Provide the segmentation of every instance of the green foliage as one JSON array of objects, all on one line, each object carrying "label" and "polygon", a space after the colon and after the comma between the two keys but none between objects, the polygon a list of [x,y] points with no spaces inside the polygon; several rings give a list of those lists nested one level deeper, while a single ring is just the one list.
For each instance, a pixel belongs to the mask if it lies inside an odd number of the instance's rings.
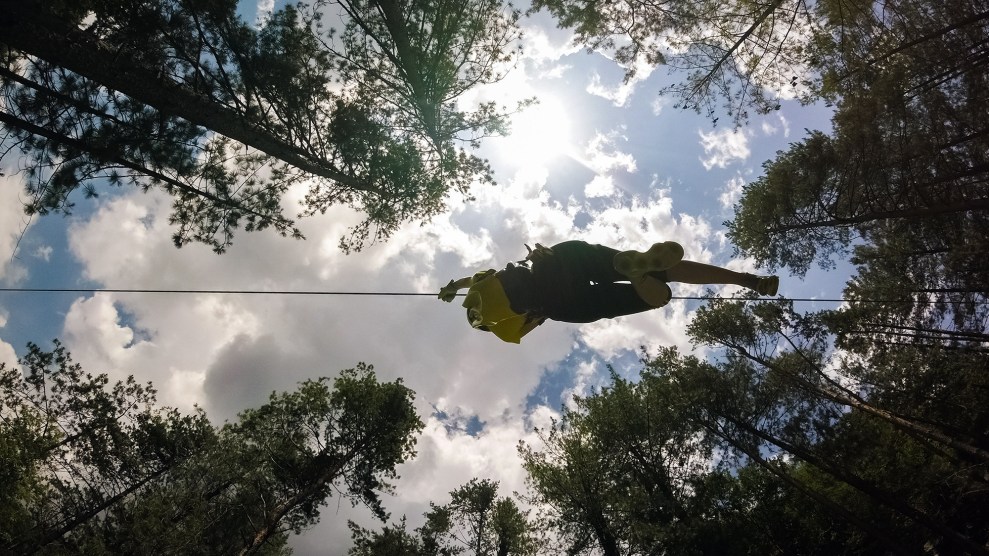
[{"label": "green foliage", "polygon": [[493,182],[488,164],[467,151],[482,137],[503,129],[505,110],[490,103],[469,114],[454,108],[458,97],[473,86],[502,78],[496,67],[514,58],[518,13],[504,11],[499,1],[340,4],[349,17],[342,34],[324,30],[320,18],[325,3],[290,5],[273,13],[258,30],[238,18],[235,2],[121,1],[87,3],[86,8],[42,4],[35,0],[12,5],[4,34],[12,48],[4,51],[3,90],[6,107],[0,118],[10,134],[9,148],[29,157],[29,213],[66,212],[72,208],[72,193],[80,188],[95,195],[103,183],[162,188],[176,197],[171,221],[177,225],[176,245],[200,240],[223,252],[238,227],[250,230],[272,227],[284,235],[302,237],[292,220],[282,215],[281,199],[290,187],[308,186],[301,214],[310,216],[342,203],[364,212],[367,218],[340,241],[345,252],[389,236],[402,222],[427,219],[442,210],[451,190],[466,195],[472,184]]},{"label": "green foliage", "polygon": [[444,505],[430,504],[430,510],[424,514],[425,524],[413,533],[408,533],[404,516],[398,524],[383,527],[381,531],[370,531],[350,522],[349,526],[354,544],[348,554],[359,556],[398,554],[429,556],[452,556],[462,554],[471,554],[477,556],[523,556],[536,554],[538,545],[533,524],[529,521],[527,512],[522,512],[513,499],[508,497],[498,498],[498,483],[490,480],[479,480],[475,478],[450,493],[451,501]]},{"label": "green foliage", "polygon": [[690,410],[687,399],[673,389],[647,388],[642,384],[634,384],[613,375],[613,384],[596,395],[576,400],[576,409],[564,411],[563,418],[547,431],[538,431],[545,448],[540,450],[520,444],[520,451],[534,496],[532,501],[547,508],[544,518],[561,537],[561,551],[572,554],[586,553],[596,547],[606,554],[639,554],[665,550],[686,554],[697,543],[715,542],[703,525],[702,517],[708,509],[699,507],[692,493],[706,489],[702,471],[711,455],[711,446],[700,434],[698,427],[685,421],[682,414]]},{"label": "green foliage", "polygon": [[535,0],[530,11],[546,9],[556,18],[559,26],[575,30],[575,40],[591,50],[607,52],[626,69],[626,81],[634,76],[638,65],[645,63],[650,65],[669,64],[672,73],[683,72],[686,78],[660,91],[676,98],[676,106],[701,112],[717,122],[721,109],[738,125],[747,121],[750,108],[761,114],[778,109],[782,95],[795,95],[803,86],[807,47],[819,23],[811,7],[801,0],[664,1],[658,2],[621,1],[597,2],[582,0]]},{"label": "green foliage", "polygon": [[214,438],[214,433],[202,412],[189,416],[154,407],[156,393],[150,386],[137,384],[132,377],[110,386],[107,376],[85,374],[58,341],[49,353],[32,344],[20,363],[24,371],[2,368],[3,435],[7,459],[4,491],[11,499],[3,507],[12,509],[1,529],[7,532],[2,540],[7,550],[31,551],[57,540],[71,544],[86,544],[84,531],[99,531],[92,523],[100,514],[169,472]]},{"label": "green foliage", "polygon": [[754,258],[758,264],[772,268],[787,267],[793,274],[804,275],[815,261],[823,268],[834,267],[833,255],[845,253],[853,236],[850,223],[838,221],[839,205],[846,202],[836,187],[843,162],[830,137],[820,132],[811,132],[806,139],[792,145],[788,151],[778,151],[775,159],[763,165],[765,173],[753,182],[744,186],[742,199],[736,207],[734,220],[726,223],[729,238],[739,252]]},{"label": "green foliage", "polygon": [[983,553],[989,529],[982,525],[989,454],[985,449],[984,353],[891,346],[857,355],[833,350],[832,341],[849,316],[833,313],[798,315],[789,303],[721,302],[702,307],[688,330],[695,341],[713,348],[707,361],[665,349],[647,360],[637,383],[613,375],[611,385],[563,410],[562,419],[540,433],[541,447],[519,445],[535,505],[543,507],[542,521],[560,540],[559,553],[650,554],[848,554],[915,553],[930,549],[946,552]]},{"label": "green foliage", "polygon": [[354,556],[428,556],[437,554],[437,552],[426,550],[420,538],[407,531],[406,522],[404,516],[398,525],[384,526],[380,532],[374,532],[360,527],[352,522],[347,522],[351,532],[353,545],[347,553]]},{"label": "green foliage", "polygon": [[[916,246],[913,251],[965,253],[980,245],[988,234],[989,191],[986,187],[989,164],[986,131],[989,121],[983,107],[989,100],[984,57],[972,55],[984,45],[987,33],[985,7],[981,2],[960,2],[950,7],[921,0],[900,0],[884,4],[884,10],[873,10],[868,2],[822,2],[819,7],[824,25],[816,36],[808,59],[822,76],[813,93],[837,104],[831,137],[816,130],[765,165],[765,174],[746,188],[728,232],[740,251],[770,266],[785,266],[801,276],[814,261],[828,268],[836,255],[844,255],[854,240],[867,244],[891,243],[906,235]],[[928,282],[942,282],[963,269],[950,257],[941,257],[944,270],[930,275]]]},{"label": "green foliage", "polygon": [[379,493],[391,491],[387,481],[395,477],[395,467],[413,455],[414,435],[423,427],[412,406],[412,392],[399,383],[379,383],[368,364],[344,371],[333,381],[324,378],[305,382],[293,393],[272,394],[268,404],[243,412],[237,422],[215,429],[200,410],[191,415],[155,407],[155,391],[130,379],[110,386],[106,375],[86,375],[58,342],[50,353],[32,345],[20,363],[24,370],[0,368],[0,399],[3,403],[0,440],[2,503],[0,514],[0,547],[4,552],[176,554],[257,553],[287,554],[287,534],[300,532],[318,522],[320,508],[335,491],[355,504],[368,505],[383,519]]},{"label": "green foliage", "polygon": [[470,142],[504,127],[503,116],[493,104],[484,104],[476,112],[464,113],[455,106],[455,99],[477,84],[496,82],[504,77],[504,66],[515,59],[521,32],[517,25],[520,13],[498,0],[425,0],[408,5],[387,1],[365,3],[361,2],[318,0],[312,6],[314,11],[338,4],[346,16],[344,27],[338,38],[331,31],[327,48],[334,56],[343,82],[356,88],[362,95],[369,94],[383,106],[392,126],[409,130],[420,140],[432,144],[440,151],[451,137],[460,137]]}]

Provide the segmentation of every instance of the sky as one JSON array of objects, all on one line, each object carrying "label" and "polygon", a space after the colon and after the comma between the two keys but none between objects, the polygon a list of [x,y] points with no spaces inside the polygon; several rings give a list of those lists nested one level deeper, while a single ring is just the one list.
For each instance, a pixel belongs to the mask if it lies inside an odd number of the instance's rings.
[{"label": "sky", "polygon": [[[576,238],[621,249],[643,249],[658,241],[673,240],[684,245],[685,258],[758,273],[753,261],[735,258],[724,227],[743,185],[759,177],[762,163],[812,129],[830,130],[828,109],[785,101],[777,113],[755,117],[739,130],[675,108],[657,92],[674,78],[664,68],[642,68],[634,81],[623,83],[624,70],[602,53],[588,53],[544,13],[524,19],[524,55],[501,82],[472,91],[460,102],[514,101],[536,95],[541,103],[515,117],[510,137],[486,140],[477,154],[490,160],[498,185],[474,187],[475,202],[452,197],[447,211],[425,224],[409,223],[387,240],[346,256],[337,249],[338,239],[361,217],[343,206],[298,222],[306,241],[283,238],[272,232],[238,233],[228,253],[219,256],[203,245],[172,246],[168,197],[132,189],[104,190],[96,200],[79,199],[73,215],[27,218],[22,213],[23,184],[15,157],[0,162],[0,284],[4,287],[386,291],[435,292],[450,280],[525,257],[525,243],[548,245]],[[386,496],[385,505],[395,521],[405,514],[416,527],[431,501],[446,503],[449,491],[475,477],[500,481],[502,495],[524,490],[524,473],[515,449],[520,440],[538,445],[535,427],[545,427],[575,395],[585,395],[607,383],[609,364],[622,376],[635,377],[641,352],[673,345],[686,352],[695,350],[684,331],[698,302],[673,301],[661,310],[583,325],[547,322],[514,346],[468,326],[459,301],[449,305],[430,296],[396,297],[0,293],[0,360],[14,365],[29,341],[47,347],[58,337],[87,371],[154,382],[161,404],[190,411],[197,404],[218,424],[309,378],[334,375],[360,361],[371,363],[381,380],[401,379],[416,392],[416,406],[426,426],[418,440],[416,458],[400,467],[395,496]],[[347,518],[375,528],[370,511],[331,497],[318,526],[291,541],[297,554],[345,554],[349,543]],[[780,293],[791,298],[838,298],[848,272],[812,270],[803,280],[782,274]],[[705,287],[673,284],[674,296],[702,296]],[[270,0],[241,6],[248,19],[273,7]],[[287,214],[296,214],[302,191],[292,191],[283,201]],[[738,287],[713,288],[716,295],[734,295]]]}]

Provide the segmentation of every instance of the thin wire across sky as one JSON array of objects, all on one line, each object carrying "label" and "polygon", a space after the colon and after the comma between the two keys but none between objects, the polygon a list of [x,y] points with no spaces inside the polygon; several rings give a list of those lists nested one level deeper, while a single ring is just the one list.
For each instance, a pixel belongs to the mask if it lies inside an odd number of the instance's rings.
[{"label": "thin wire across sky", "polygon": [[[437,293],[421,292],[353,291],[305,290],[259,290],[237,289],[157,289],[135,288],[6,288],[0,288],[3,293],[116,293],[189,295],[198,294],[307,296],[381,296],[436,297]],[[886,300],[831,298],[761,298],[755,299],[740,297],[697,296],[672,296],[672,300],[686,300],[705,301],[716,300],[757,302],[778,301],[823,303],[917,303],[926,301],[911,299]],[[926,303],[964,303],[987,304],[989,300],[927,300]],[[466,293],[458,293],[457,297],[464,297]]]}]

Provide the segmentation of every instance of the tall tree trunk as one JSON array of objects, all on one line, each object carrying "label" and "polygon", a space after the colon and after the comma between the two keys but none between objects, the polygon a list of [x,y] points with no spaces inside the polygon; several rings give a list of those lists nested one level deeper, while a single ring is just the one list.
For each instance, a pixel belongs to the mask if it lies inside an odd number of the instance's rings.
[{"label": "tall tree trunk", "polygon": [[117,503],[140,489],[153,480],[165,474],[171,468],[167,466],[154,472],[115,495],[105,500],[83,512],[75,515],[56,528],[44,532],[37,541],[31,542],[27,540],[7,546],[11,553],[24,554],[33,554],[43,549],[48,545],[61,539],[68,533],[80,525],[88,521],[97,515],[109,509]]},{"label": "tall tree trunk", "polygon": [[221,198],[126,158],[112,148],[90,144],[75,138],[62,135],[22,119],[16,116],[0,110],[0,123],[7,125],[44,138],[54,143],[73,148],[90,154],[98,160],[110,162],[138,173],[149,177],[166,185],[213,202],[218,206],[252,215],[258,218],[263,222],[267,222],[278,228],[291,226],[291,222],[283,217],[274,217],[270,215],[264,215],[228,199]]},{"label": "tall tree trunk", "polygon": [[921,423],[906,417],[879,408],[868,403],[861,397],[838,385],[819,369],[814,369],[835,386],[838,391],[832,391],[811,382],[798,375],[774,365],[769,361],[750,353],[741,346],[726,346],[734,349],[747,358],[777,372],[791,379],[799,387],[830,401],[853,408],[886,421],[905,433],[936,441],[984,462],[989,463],[989,452],[972,444],[966,440],[956,438],[934,426]]},{"label": "tall tree trunk", "polygon": [[334,480],[340,473],[347,462],[353,457],[355,452],[351,452],[342,456],[324,456],[329,461],[322,472],[313,480],[308,482],[305,486],[279,504],[271,512],[265,512],[264,521],[245,547],[239,552],[240,556],[256,553],[260,548],[271,536],[277,532],[277,528],[282,519],[294,508],[317,493],[321,488]]},{"label": "tall tree trunk", "polygon": [[927,207],[915,207],[906,209],[871,212],[852,217],[842,217],[826,220],[793,224],[786,224],[771,226],[766,229],[766,233],[778,233],[796,230],[839,227],[847,227],[870,222],[897,219],[916,219],[961,212],[980,211],[989,210],[989,199],[971,199],[963,201]]},{"label": "tall tree trunk", "polygon": [[155,108],[164,114],[181,118],[254,148],[314,175],[332,180],[352,190],[384,194],[381,190],[339,170],[331,163],[301,149],[270,133],[235,111],[160,75],[155,69],[145,66],[129,52],[113,49],[92,35],[45,11],[40,0],[0,0],[0,29],[4,42],[13,48],[46,60]]},{"label": "tall tree trunk", "polygon": [[753,449],[724,432],[715,424],[704,424],[706,429],[727,442],[747,456],[761,467],[827,509],[833,514],[857,527],[877,540],[894,553],[906,556],[915,553],[906,549],[877,528],[871,523],[860,518],[824,495],[805,485],[788,473],[780,469],[760,456],[757,449]]},{"label": "tall tree trunk", "polygon": [[934,531],[943,535],[968,553],[989,556],[989,550],[953,529],[867,481],[818,457],[809,450],[802,448],[769,434],[746,422],[726,415],[719,415],[724,419],[743,430],[786,451],[841,481],[900,514]]}]

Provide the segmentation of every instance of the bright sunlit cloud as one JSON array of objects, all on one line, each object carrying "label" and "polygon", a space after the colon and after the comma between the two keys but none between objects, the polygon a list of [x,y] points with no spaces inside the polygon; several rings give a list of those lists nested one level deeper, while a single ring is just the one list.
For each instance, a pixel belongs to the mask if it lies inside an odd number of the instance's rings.
[{"label": "bright sunlit cloud", "polygon": [[557,156],[569,154],[572,149],[571,118],[562,102],[553,96],[540,94],[538,103],[516,114],[512,117],[508,136],[499,140],[501,150],[506,158],[519,167],[523,167],[547,163]]}]

